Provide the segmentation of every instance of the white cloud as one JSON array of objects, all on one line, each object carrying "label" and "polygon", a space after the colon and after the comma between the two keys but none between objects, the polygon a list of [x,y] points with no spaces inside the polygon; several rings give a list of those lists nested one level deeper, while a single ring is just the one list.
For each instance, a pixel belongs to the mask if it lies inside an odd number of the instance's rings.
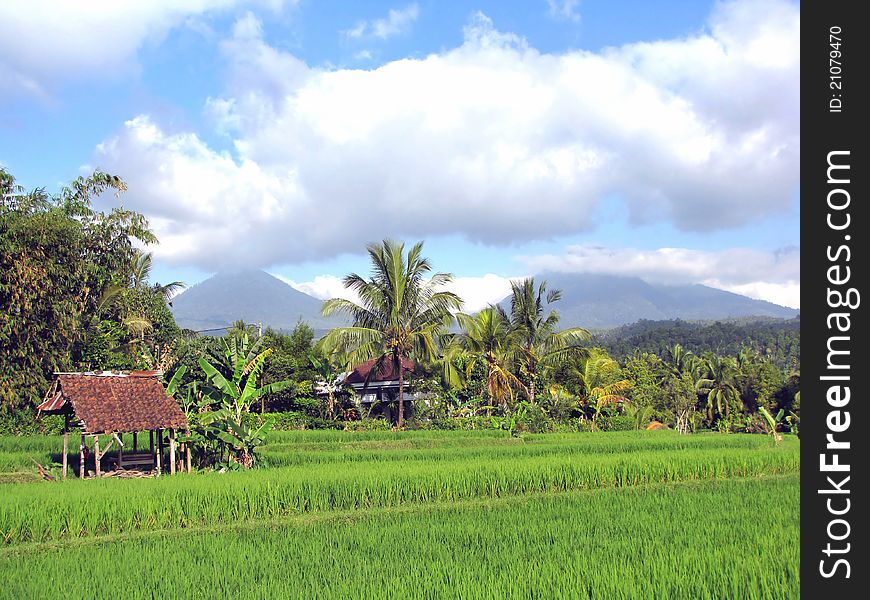
[{"label": "white cloud", "polygon": [[764,300],[783,306],[800,309],[800,283],[796,281],[784,283],[772,283],[761,281],[740,285],[731,285],[725,284],[715,279],[710,279],[703,282],[705,285],[757,299]]},{"label": "white cloud", "polygon": [[707,251],[682,248],[661,248],[653,250],[642,250],[630,248],[609,248],[601,246],[570,246],[561,255],[542,255],[518,257],[533,272],[549,271],[562,272],[608,274],[639,277],[652,283],[671,283],[675,284],[698,283],[795,308],[800,307],[800,253],[798,248],[788,248],[773,252],[755,249],[733,248],[720,251]]},{"label": "white cloud", "polygon": [[367,21],[359,21],[350,29],[343,32],[346,38],[356,39],[373,37],[384,40],[407,32],[419,16],[419,7],[416,2],[401,9],[391,9],[386,17]]},{"label": "white cloud", "polygon": [[548,15],[553,18],[563,20],[569,20],[575,22],[580,22],[580,14],[578,9],[579,5],[579,0],[547,0],[548,8]]},{"label": "white cloud", "polygon": [[[468,312],[476,312],[487,306],[498,302],[511,293],[510,283],[513,278],[507,278],[492,274],[487,274],[479,277],[458,277],[444,288],[455,293],[464,301],[462,310]],[[290,285],[295,289],[319,299],[343,298],[359,303],[359,298],[356,293],[345,288],[341,278],[331,275],[318,275],[312,281],[298,282],[278,274],[273,275]]]},{"label": "white cloud", "polygon": [[358,252],[366,242],[387,237],[410,239],[457,233],[477,242],[502,245],[594,230],[593,209],[604,196],[618,195],[626,200],[632,222],[668,221],[687,231],[736,227],[788,209],[799,180],[799,7],[781,2],[719,5],[707,32],[679,40],[634,44],[597,53],[578,51],[543,55],[516,34],[498,32],[486,16],[477,14],[466,27],[462,46],[420,59],[398,60],[373,70],[315,69],[264,42],[259,22],[251,14],[241,18],[223,47],[228,64],[227,93],[206,103],[216,128],[231,137],[234,155],[216,151],[195,133],[167,131],[147,116],[136,117],[97,149],[94,163],[129,180],[125,204],[150,216],[163,243],[156,250],[159,258],[206,267],[229,263],[268,266]]},{"label": "white cloud", "polygon": [[[184,26],[200,31],[204,25],[197,18],[235,8],[245,0],[151,0],[140,2],[109,0],[28,0],[0,2],[0,91],[20,91],[43,98],[49,97],[49,90],[57,80],[101,80],[122,76],[134,66],[136,53],[146,43],[159,43],[173,28]],[[298,0],[260,0],[253,4],[279,13],[286,5],[294,5]]]},{"label": "white cloud", "polygon": [[336,298],[342,298],[359,303],[359,297],[354,291],[344,287],[342,278],[332,275],[317,275],[312,281],[302,282],[298,282],[279,274],[273,273],[274,276],[283,281],[295,289],[319,299],[324,300]]}]

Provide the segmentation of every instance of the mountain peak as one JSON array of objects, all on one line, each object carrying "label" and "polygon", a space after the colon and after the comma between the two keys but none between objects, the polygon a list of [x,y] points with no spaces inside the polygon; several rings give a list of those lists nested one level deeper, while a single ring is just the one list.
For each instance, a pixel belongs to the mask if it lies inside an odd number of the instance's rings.
[{"label": "mountain peak", "polygon": [[179,326],[199,331],[226,327],[240,319],[250,323],[258,323],[280,329],[292,329],[300,321],[304,321],[316,330],[328,329],[343,324],[339,319],[322,317],[320,313],[322,301],[301,292],[263,270],[240,268],[220,271],[211,277],[189,288],[174,298],[172,311]]},{"label": "mountain peak", "polygon": [[[562,299],[552,306],[560,315],[560,326],[605,329],[636,322],[643,319],[652,320],[683,319],[688,321],[723,319],[756,316],[762,317],[791,318],[799,314],[797,310],[699,284],[679,285],[651,284],[637,277],[599,274],[544,272],[536,276],[536,281],[547,280],[549,289],[562,289]],[[502,303],[509,308],[509,298]]]}]

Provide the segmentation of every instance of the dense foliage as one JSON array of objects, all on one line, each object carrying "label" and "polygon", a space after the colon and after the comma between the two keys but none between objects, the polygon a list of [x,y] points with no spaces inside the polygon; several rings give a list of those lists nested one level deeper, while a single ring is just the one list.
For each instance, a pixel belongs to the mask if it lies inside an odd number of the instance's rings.
[{"label": "dense foliage", "polygon": [[25,192],[8,172],[0,168],[0,414],[33,407],[45,392],[52,373],[59,370],[130,368],[142,363],[141,351],[150,344],[170,341],[179,332],[165,304],[165,296],[134,275],[142,255],[133,244],[156,242],[143,215],[117,207],[106,213],[92,209],[92,199],[111,190],[120,195],[127,187],[121,179],[98,171],[86,178],[81,176],[54,196],[41,189]]},{"label": "dense foliage", "polygon": [[657,354],[662,357],[676,344],[694,353],[708,351],[721,355],[735,355],[746,346],[756,351],[782,371],[800,362],[800,317],[787,320],[777,319],[749,318],[702,323],[679,320],[655,321],[644,320],[596,334],[593,343],[604,348],[618,360],[625,360],[637,351]]}]

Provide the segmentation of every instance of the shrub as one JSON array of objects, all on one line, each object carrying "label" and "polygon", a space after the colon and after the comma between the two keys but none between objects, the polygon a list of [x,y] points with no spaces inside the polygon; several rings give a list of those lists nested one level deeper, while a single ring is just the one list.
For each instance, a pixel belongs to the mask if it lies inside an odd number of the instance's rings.
[{"label": "shrub", "polygon": [[635,421],[633,417],[626,415],[615,415],[597,419],[597,426],[603,431],[630,431],[635,429]]},{"label": "shrub", "polygon": [[0,409],[0,435],[11,435],[16,436],[41,434],[54,435],[62,433],[64,421],[63,415],[43,415],[37,419],[35,411],[28,410],[6,409]]}]

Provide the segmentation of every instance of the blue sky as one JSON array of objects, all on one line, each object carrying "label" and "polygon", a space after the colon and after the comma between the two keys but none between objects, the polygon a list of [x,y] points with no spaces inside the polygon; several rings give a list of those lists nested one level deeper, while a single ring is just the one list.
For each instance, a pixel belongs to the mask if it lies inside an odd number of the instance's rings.
[{"label": "blue sky", "polygon": [[423,240],[436,268],[457,274],[459,290],[476,307],[506,290],[508,279],[547,270],[609,272],[674,283],[697,282],[799,307],[799,6],[785,1],[707,2],[528,1],[524,2],[350,2],[191,0],[125,4],[90,0],[71,5],[39,0],[0,6],[0,163],[27,187],[56,188],[96,166],[123,177],[131,186],[121,201],[149,217],[162,242],[155,250],[157,280],[199,281],[218,269],[243,265],[261,267],[320,297],[341,293],[338,278],[350,271],[367,271],[363,244],[387,236],[410,241]]}]

